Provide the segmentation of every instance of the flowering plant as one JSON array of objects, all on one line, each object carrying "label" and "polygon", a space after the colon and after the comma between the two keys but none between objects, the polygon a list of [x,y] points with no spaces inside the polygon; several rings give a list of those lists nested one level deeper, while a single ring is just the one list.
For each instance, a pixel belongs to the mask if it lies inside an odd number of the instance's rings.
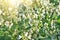
[{"label": "flowering plant", "polygon": [[60,26],[59,28],[60,24],[60,1],[58,0],[20,0],[22,1],[19,0],[18,3],[16,1],[15,5],[12,1],[10,5],[10,2],[7,0],[1,0],[0,3],[0,40],[57,40],[58,39],[56,35],[60,32]]}]

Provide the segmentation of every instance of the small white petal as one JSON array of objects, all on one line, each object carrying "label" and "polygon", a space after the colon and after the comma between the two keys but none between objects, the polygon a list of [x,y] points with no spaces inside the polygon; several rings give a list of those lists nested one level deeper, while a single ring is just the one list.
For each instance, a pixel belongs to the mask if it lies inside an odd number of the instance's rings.
[{"label": "small white petal", "polygon": [[25,34],[26,38],[28,36],[28,32],[26,32]]},{"label": "small white petal", "polygon": [[8,28],[9,25],[9,21],[6,21],[5,24]]},{"label": "small white petal", "polygon": [[21,39],[22,37],[23,36],[19,35],[18,39]]}]

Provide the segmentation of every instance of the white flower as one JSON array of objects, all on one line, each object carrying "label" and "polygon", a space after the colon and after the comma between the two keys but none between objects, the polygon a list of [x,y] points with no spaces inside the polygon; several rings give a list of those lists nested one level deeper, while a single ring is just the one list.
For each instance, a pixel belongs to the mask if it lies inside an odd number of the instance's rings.
[{"label": "white flower", "polygon": [[24,14],[21,16],[24,16],[22,17],[26,19],[26,17]]},{"label": "white flower", "polygon": [[44,25],[45,26],[47,27],[48,25],[49,24],[45,22]]},{"label": "white flower", "polygon": [[2,10],[0,8],[0,16],[2,14]]},{"label": "white flower", "polygon": [[26,32],[25,34],[26,38],[28,36],[28,32]]},{"label": "white flower", "polygon": [[47,1],[42,2],[45,3],[43,4],[47,6],[48,2],[47,4]]},{"label": "white flower", "polygon": [[51,22],[51,28],[55,28],[54,21],[53,19]]},{"label": "white flower", "polygon": [[20,35],[19,34],[18,39],[21,39],[23,37]]},{"label": "white flower", "polygon": [[49,4],[49,0],[42,0],[42,2],[41,3],[46,6]]},{"label": "white flower", "polygon": [[34,14],[34,18],[38,18],[38,15],[36,14]]},{"label": "white flower", "polygon": [[33,38],[32,40],[34,40]]},{"label": "white flower", "polygon": [[56,13],[57,12],[60,10],[56,9]]},{"label": "white flower", "polygon": [[9,25],[9,21],[6,21],[5,24],[8,28]]}]

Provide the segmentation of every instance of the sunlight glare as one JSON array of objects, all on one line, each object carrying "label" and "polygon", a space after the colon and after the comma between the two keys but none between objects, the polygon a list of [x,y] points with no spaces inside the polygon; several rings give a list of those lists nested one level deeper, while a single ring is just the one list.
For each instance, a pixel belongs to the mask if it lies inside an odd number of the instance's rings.
[{"label": "sunlight glare", "polygon": [[16,6],[18,2],[18,0],[10,0],[10,4]]}]

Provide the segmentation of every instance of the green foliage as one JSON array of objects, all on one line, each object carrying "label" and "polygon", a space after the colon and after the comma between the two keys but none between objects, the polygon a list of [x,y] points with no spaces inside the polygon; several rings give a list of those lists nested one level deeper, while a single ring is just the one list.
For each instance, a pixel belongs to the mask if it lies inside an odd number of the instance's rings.
[{"label": "green foliage", "polygon": [[31,0],[32,4],[28,3],[29,2],[31,1],[25,1],[29,4],[21,3],[23,4],[21,4],[17,7],[14,6],[10,4],[8,4],[4,1],[1,1],[0,4],[0,40],[57,40],[57,36],[56,36],[58,31],[59,34],[60,30],[60,13],[59,15],[60,11],[60,6],[59,2],[60,2],[59,0],[33,0],[32,2]]}]

